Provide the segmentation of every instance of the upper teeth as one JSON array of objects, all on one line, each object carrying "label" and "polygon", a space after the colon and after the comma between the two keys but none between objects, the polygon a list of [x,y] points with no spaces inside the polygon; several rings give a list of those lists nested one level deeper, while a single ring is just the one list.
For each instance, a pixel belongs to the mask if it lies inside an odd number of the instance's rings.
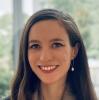
[{"label": "upper teeth", "polygon": [[41,66],[43,67],[39,67],[43,70],[47,70],[46,71],[52,70],[57,67],[55,66],[49,66],[45,67],[47,66]]}]

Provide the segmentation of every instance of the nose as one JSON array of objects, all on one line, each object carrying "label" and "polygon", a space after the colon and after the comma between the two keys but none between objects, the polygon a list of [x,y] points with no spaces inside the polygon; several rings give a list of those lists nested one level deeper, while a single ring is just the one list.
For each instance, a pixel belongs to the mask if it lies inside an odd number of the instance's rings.
[{"label": "nose", "polygon": [[43,49],[40,54],[40,61],[45,62],[52,60],[53,56],[51,50],[47,49]]}]

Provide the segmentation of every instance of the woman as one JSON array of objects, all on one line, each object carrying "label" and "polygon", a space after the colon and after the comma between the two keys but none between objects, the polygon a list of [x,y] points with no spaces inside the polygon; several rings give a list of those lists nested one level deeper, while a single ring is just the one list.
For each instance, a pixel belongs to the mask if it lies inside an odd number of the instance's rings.
[{"label": "woman", "polygon": [[46,9],[37,12],[29,19],[23,31],[20,46],[19,58],[18,69],[12,87],[11,96],[11,100],[97,100],[94,91],[90,76],[88,63],[85,48],[79,31],[75,23],[71,17],[67,14],[65,14],[59,11],[51,9]]}]

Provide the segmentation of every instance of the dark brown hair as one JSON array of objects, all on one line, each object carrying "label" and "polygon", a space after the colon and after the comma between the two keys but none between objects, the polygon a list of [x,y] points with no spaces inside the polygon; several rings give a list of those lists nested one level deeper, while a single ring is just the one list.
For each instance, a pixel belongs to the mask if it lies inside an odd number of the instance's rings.
[{"label": "dark brown hair", "polygon": [[70,70],[69,70],[67,78],[67,80],[66,80],[69,84],[73,94],[75,95],[76,100],[96,100],[96,96],[94,91],[90,76],[88,63],[85,49],[80,33],[77,27],[77,26],[74,21],[69,14],[64,14],[63,12],[52,9],[46,9],[44,10],[39,11],[32,15],[25,26],[25,27],[22,34],[20,45],[19,57],[18,68],[15,78],[15,79],[12,86],[11,95],[11,100],[31,100],[32,98],[33,93],[38,89],[40,85],[40,81],[38,77],[32,71],[28,61],[28,41],[29,33],[30,29],[32,26],[33,25],[39,21],[43,20],[47,20],[54,19],[61,22],[63,26],[66,30],[68,33],[69,38],[70,40],[71,46],[76,46],[74,45],[79,44],[79,48],[78,53],[75,59],[74,60],[74,65],[75,71],[73,72]]}]

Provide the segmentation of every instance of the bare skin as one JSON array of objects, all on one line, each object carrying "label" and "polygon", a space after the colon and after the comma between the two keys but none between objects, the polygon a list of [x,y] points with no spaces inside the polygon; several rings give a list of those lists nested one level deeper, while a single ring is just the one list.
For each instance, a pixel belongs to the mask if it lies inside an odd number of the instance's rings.
[{"label": "bare skin", "polygon": [[63,79],[59,80],[60,81],[53,83],[55,84],[50,84],[50,85],[42,83],[41,86],[42,93],[44,100],[61,100],[62,97],[64,92],[65,86],[65,79]]},{"label": "bare skin", "polygon": [[[30,31],[29,36],[29,44],[28,57],[30,65],[32,70],[38,77],[41,81],[41,93],[43,97],[43,100],[61,100],[61,99],[63,95],[64,89],[66,85],[65,83],[67,74],[70,67],[71,60],[75,58],[77,48],[71,46],[70,43],[69,39],[68,34],[64,28],[55,20],[46,20],[38,22],[34,25],[33,25]],[[53,65],[56,69],[53,71],[49,72],[53,67]],[[71,99],[66,99],[69,100]],[[40,68],[39,66],[40,64]],[[57,66],[58,64],[58,68]],[[49,67],[50,65],[50,69]]]}]

